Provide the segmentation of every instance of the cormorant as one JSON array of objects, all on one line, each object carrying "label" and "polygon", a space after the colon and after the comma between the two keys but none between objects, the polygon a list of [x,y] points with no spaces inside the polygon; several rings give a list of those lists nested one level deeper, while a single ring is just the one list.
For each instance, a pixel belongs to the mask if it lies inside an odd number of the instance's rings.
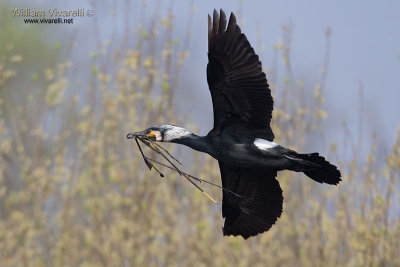
[{"label": "cormorant", "polygon": [[303,173],[317,182],[335,185],[341,181],[340,171],[317,153],[301,154],[277,144],[273,142],[274,135],[270,125],[273,107],[273,100],[266,76],[261,67],[261,62],[237,24],[235,16],[232,12],[227,24],[225,13],[221,10],[219,15],[215,9],[213,15],[213,20],[208,15],[208,52],[207,79],[213,103],[214,123],[213,129],[205,136],[198,136],[186,129],[177,126],[167,125],[152,127],[144,131],[128,134],[128,139],[139,137],[155,141],[176,143],[188,146],[195,150],[207,153],[218,160],[222,181],[223,190],[222,215],[225,219],[223,230],[224,235],[240,235],[246,239],[251,236],[267,231],[276,221],[281,216],[283,199],[281,187],[275,178],[279,170],[289,170]]}]

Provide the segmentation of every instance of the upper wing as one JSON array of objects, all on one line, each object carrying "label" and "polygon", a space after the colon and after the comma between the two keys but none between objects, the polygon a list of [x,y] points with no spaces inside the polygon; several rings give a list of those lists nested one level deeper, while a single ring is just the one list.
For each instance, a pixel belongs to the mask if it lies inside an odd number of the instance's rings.
[{"label": "upper wing", "polygon": [[223,187],[235,193],[235,194],[224,190],[223,194],[222,213],[223,217],[226,218],[223,230],[223,235],[240,235],[246,239],[251,236],[253,236],[268,230],[276,221],[280,216],[282,212],[282,206],[283,200],[282,191],[278,182],[275,178],[277,172],[273,170],[265,169],[242,168],[228,165],[219,161],[219,163]]},{"label": "upper wing", "polygon": [[222,129],[232,125],[236,127],[245,127],[256,136],[272,141],[274,137],[273,133],[270,127],[273,107],[273,101],[265,73],[263,73],[260,61],[247,39],[240,29],[236,22],[235,16],[232,12],[226,28],[226,15],[221,9],[219,18],[217,11],[214,10],[212,22],[210,16],[208,16],[208,54],[209,62],[207,66],[207,79],[213,103],[214,117],[214,127],[212,131],[213,134],[218,134]]}]

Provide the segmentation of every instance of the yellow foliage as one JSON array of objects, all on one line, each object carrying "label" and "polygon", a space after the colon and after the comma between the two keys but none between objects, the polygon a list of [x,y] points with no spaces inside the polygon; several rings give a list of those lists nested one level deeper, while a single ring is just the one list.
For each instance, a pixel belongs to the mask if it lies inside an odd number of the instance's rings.
[{"label": "yellow foliage", "polygon": [[[399,256],[400,223],[396,216],[399,205],[400,171],[400,127],[392,148],[382,159],[374,146],[362,155],[350,143],[324,141],[325,155],[342,170],[343,182],[336,187],[318,184],[297,173],[279,172],[278,179],[284,192],[285,201],[282,216],[268,232],[248,240],[237,237],[222,237],[221,204],[215,205],[177,174],[161,168],[166,177],[161,179],[156,172],[147,169],[135,144],[125,138],[127,132],[162,123],[176,123],[194,130],[196,126],[188,126],[183,123],[188,118],[174,114],[173,109],[180,71],[189,56],[189,48],[170,40],[185,40],[177,36],[165,37],[173,27],[173,14],[168,14],[161,20],[155,16],[154,28],[147,32],[140,24],[135,35],[129,37],[135,42],[134,49],[118,50],[118,42],[106,41],[107,49],[116,49],[110,53],[92,52],[92,65],[87,69],[81,69],[91,82],[78,86],[66,70],[77,62],[61,61],[57,65],[37,70],[32,88],[24,88],[15,78],[21,81],[33,79],[33,70],[8,69],[7,61],[24,63],[27,56],[12,46],[0,60],[0,266],[188,266],[192,265],[207,266],[400,266]],[[272,81],[274,93],[278,94],[273,113],[272,127],[279,143],[300,150],[316,136],[325,134],[320,130],[321,122],[327,115],[323,105],[324,90],[318,82],[313,95],[302,96],[298,87],[304,88],[303,79],[296,83],[289,71],[282,76],[288,78],[281,83]],[[194,152],[182,152],[178,146],[167,146],[178,159],[187,159],[183,168],[189,173],[220,184],[218,164],[208,156]],[[290,46],[283,37],[274,48],[281,53],[284,66],[290,65]],[[201,184],[209,195],[221,202],[222,194],[220,189]],[[150,151],[144,150],[148,156],[154,157]],[[352,138],[345,134],[344,142]],[[290,29],[285,28],[285,34],[291,33]],[[113,62],[112,70],[106,67]],[[200,85],[193,84],[193,91]]]}]

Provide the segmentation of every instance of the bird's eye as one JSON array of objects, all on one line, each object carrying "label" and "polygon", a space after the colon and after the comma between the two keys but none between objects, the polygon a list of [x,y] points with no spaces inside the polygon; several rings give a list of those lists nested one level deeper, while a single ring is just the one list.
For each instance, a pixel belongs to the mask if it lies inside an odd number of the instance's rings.
[{"label": "bird's eye", "polygon": [[232,115],[228,113],[226,116],[226,118],[230,118],[231,116]]}]

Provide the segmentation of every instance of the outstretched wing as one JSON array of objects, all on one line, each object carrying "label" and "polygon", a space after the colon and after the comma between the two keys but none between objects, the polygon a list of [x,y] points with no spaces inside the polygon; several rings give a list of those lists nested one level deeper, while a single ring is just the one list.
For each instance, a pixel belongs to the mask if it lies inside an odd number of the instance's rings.
[{"label": "outstretched wing", "polygon": [[212,22],[210,15],[208,18],[208,54],[209,62],[207,66],[207,79],[212,98],[214,115],[214,127],[210,133],[217,135],[223,129],[233,125],[237,128],[245,128],[256,137],[264,138],[270,141],[274,138],[270,125],[273,107],[273,101],[265,73],[263,73],[260,61],[247,39],[240,29],[236,22],[235,14],[231,13],[227,28],[225,13],[221,10],[219,16],[216,10],[214,10]]},{"label": "outstretched wing", "polygon": [[223,235],[240,235],[246,239],[251,236],[267,231],[276,221],[280,216],[282,212],[282,206],[283,200],[282,191],[278,182],[275,178],[277,172],[273,170],[265,169],[242,168],[228,165],[219,161],[219,165],[220,169],[223,187],[235,193],[235,195],[228,191],[223,192],[222,214],[225,219],[223,231]]}]

